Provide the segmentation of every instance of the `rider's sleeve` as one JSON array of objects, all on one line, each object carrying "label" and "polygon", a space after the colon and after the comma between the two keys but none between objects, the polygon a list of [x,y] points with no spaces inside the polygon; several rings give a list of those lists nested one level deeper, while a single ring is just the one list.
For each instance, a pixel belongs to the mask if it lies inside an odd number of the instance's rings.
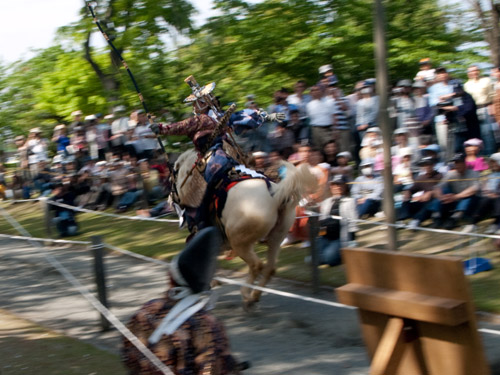
[{"label": "rider's sleeve", "polygon": [[257,110],[250,109],[245,109],[234,113],[231,116],[228,125],[234,130],[237,135],[242,133],[245,130],[251,129],[255,129],[259,127],[263,124],[264,120]]}]

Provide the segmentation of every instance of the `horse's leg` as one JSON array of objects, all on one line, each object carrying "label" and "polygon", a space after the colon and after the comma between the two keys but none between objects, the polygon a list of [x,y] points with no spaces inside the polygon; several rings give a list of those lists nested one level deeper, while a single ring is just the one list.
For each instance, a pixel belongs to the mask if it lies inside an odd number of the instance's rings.
[{"label": "horse's leg", "polygon": [[[294,207],[287,207],[279,216],[278,221],[269,234],[267,240],[268,247],[266,263],[262,271],[262,276],[258,285],[261,287],[265,287],[276,271],[276,266],[280,250],[281,250],[281,243],[288,233],[288,231],[292,224],[295,216],[295,211]],[[262,293],[260,290],[256,290],[254,289],[251,294],[251,300],[254,302],[258,302]]]},{"label": "horse's leg", "polygon": [[[249,272],[246,281],[247,284],[253,285],[256,279],[259,275],[263,267],[262,261],[260,259],[255,253],[253,249],[253,244],[243,245],[239,244],[238,246],[233,247],[233,249],[240,258],[243,259],[249,268]],[[251,305],[253,301],[251,297],[251,288],[243,286],[241,289],[242,298],[247,306]]]}]

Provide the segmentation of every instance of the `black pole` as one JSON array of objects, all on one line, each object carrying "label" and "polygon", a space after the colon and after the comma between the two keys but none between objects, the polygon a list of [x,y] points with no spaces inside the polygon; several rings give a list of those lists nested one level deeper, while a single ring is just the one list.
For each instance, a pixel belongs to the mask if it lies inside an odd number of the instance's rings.
[{"label": "black pole", "polygon": [[312,285],[313,293],[318,293],[320,284],[319,263],[319,259],[317,245],[317,238],[319,231],[319,219],[317,214],[314,214],[308,218],[309,228],[309,232],[310,248],[311,256],[312,278]]},{"label": "black pole", "polygon": [[[103,249],[104,247],[101,236],[91,236],[92,243],[91,248],[94,258],[94,269],[95,279],[97,290],[98,298],[102,305],[108,308],[107,295],[105,274],[105,270],[103,258]],[[102,331],[108,331],[110,328],[110,324],[104,315],[100,314],[100,320]]]}]

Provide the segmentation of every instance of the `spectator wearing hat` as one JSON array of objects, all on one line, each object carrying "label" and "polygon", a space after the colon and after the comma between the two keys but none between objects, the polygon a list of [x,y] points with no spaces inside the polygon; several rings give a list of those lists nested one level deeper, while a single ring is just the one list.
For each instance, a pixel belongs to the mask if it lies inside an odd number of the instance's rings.
[{"label": "spectator wearing hat", "polygon": [[334,102],[329,98],[324,95],[324,88],[319,85],[311,86],[310,94],[311,92],[312,99],[306,106],[307,113],[311,130],[311,137],[312,145],[321,149],[326,143],[334,137],[333,130],[333,126],[335,123],[335,112],[336,108]]},{"label": "spectator wearing hat", "polygon": [[485,76],[481,77],[481,73],[479,67],[474,64],[467,69],[468,80],[463,87],[466,92],[471,95],[474,100],[477,109],[476,112],[480,125],[480,137],[484,143],[484,151],[487,156],[495,152],[496,152],[496,144],[493,132],[492,121],[489,108],[493,101],[495,92],[493,83],[490,78]]},{"label": "spectator wearing hat", "polygon": [[415,178],[415,183],[403,191],[403,200],[401,208],[398,214],[398,220],[412,219],[409,224],[409,228],[413,229],[419,226],[424,221],[430,218],[432,214],[432,207],[437,205],[433,201],[433,193],[434,189],[444,175],[435,170],[436,159],[428,156],[422,158],[417,164],[421,169],[422,172]]},{"label": "spectator wearing hat", "polygon": [[464,142],[464,146],[466,158],[465,157],[467,168],[468,168],[473,170],[479,172],[486,170],[489,168],[486,162],[483,157],[479,156],[479,154],[483,146],[483,142],[477,138],[473,138]]},{"label": "spectator wearing hat", "polygon": [[356,102],[356,117],[355,126],[358,133],[359,139],[363,139],[364,135],[368,128],[377,126],[377,121],[379,106],[378,96],[375,96],[374,94],[372,85],[365,85],[360,91],[361,98]]},{"label": "spectator wearing hat", "polygon": [[354,177],[354,170],[353,165],[349,164],[352,159],[351,153],[347,151],[337,153],[336,158],[336,165],[330,168],[330,175],[342,175],[346,178],[348,182],[353,181]]},{"label": "spectator wearing hat", "polygon": [[438,201],[436,218],[436,225],[443,223],[446,229],[452,229],[463,219],[470,218],[473,210],[477,202],[478,194],[480,188],[478,172],[472,170],[467,168],[464,154],[456,154],[451,161],[454,163],[454,169],[449,171],[438,185],[434,188],[434,194]]},{"label": "spectator wearing hat", "polygon": [[377,155],[383,152],[382,145],[383,147],[383,142],[381,132],[378,127],[372,127],[367,129],[361,143],[361,149],[359,153],[360,160],[375,159]]},{"label": "spectator wearing hat", "polygon": [[320,79],[317,85],[322,85],[326,90],[326,88],[330,82],[335,81],[339,81],[334,73],[333,68],[331,64],[326,64],[321,66],[320,66],[318,70],[320,77]]},{"label": "spectator wearing hat", "polygon": [[136,140],[136,144],[138,151],[139,158],[143,159],[144,158],[150,160],[153,158],[154,152],[158,147],[157,137],[148,125],[148,121],[146,113],[142,109],[136,112],[138,116],[137,121],[137,125],[133,132],[133,139]]},{"label": "spectator wearing hat", "polygon": [[113,152],[118,151],[124,151],[124,145],[127,139],[126,135],[129,128],[129,118],[125,114],[126,108],[121,105],[114,108],[113,113],[115,118],[111,125],[111,134],[110,141]]},{"label": "spectator wearing hat", "polygon": [[415,120],[415,104],[413,98],[410,96],[411,92],[412,82],[406,78],[402,80],[398,81],[397,86],[393,90],[392,104],[394,109],[392,112],[395,119],[395,128],[406,128],[409,122]]},{"label": "spectator wearing hat", "polygon": [[412,85],[412,95],[414,103],[414,110],[416,119],[421,127],[420,134],[428,134],[432,135],[434,133],[433,124],[434,114],[431,107],[429,103],[429,97],[427,93],[427,87],[426,83],[421,80],[417,80]]},{"label": "spectator wearing hat", "polygon": [[408,147],[410,147],[409,140],[409,133],[408,129],[404,128],[395,129],[393,134],[394,140],[394,144],[391,148],[391,152],[393,164],[397,165],[399,162],[399,151]]},{"label": "spectator wearing hat", "polygon": [[432,68],[432,63],[430,58],[422,58],[419,62],[419,71],[416,75],[414,79],[417,81],[423,81],[427,83],[431,83],[434,81],[436,72],[435,73],[435,69]]},{"label": "spectator wearing hat", "polygon": [[[132,317],[127,326],[131,331],[144,344],[166,365],[176,374],[215,374],[222,375],[239,374],[240,367],[230,352],[229,342],[223,326],[209,311],[213,308],[214,300],[209,292],[212,279],[215,273],[218,254],[222,245],[222,238],[216,227],[209,227],[199,231],[196,235],[172,262],[169,266],[169,286],[166,293],[160,298],[152,300],[143,305]],[[124,338],[121,357],[130,374],[149,374],[158,373],[157,369],[131,342]]]},{"label": "spectator wearing hat", "polygon": [[98,117],[94,114],[85,117],[85,134],[88,147],[88,156],[93,160],[98,160],[98,129],[97,131]]},{"label": "spectator wearing hat", "polygon": [[69,134],[73,133],[75,128],[76,127],[80,126],[84,126],[84,121],[83,123],[82,118],[83,112],[80,110],[76,110],[71,113],[71,116],[73,119],[69,126]]},{"label": "spectator wearing hat", "polygon": [[355,200],[358,213],[360,218],[373,216],[380,210],[383,192],[384,189],[382,177],[375,174],[374,167],[374,162],[371,160],[363,160],[360,165],[360,169],[361,175],[356,178],[351,189],[351,195]]},{"label": "spectator wearing hat", "polygon": [[[355,246],[355,233],[359,230],[355,221],[358,217],[355,200],[349,196],[349,188],[346,177],[342,175],[334,175],[329,182],[329,197],[323,200],[320,205],[320,214],[319,221],[320,231],[318,239],[318,247],[319,263],[334,266],[341,264],[340,249],[347,246]],[[310,261],[307,257],[305,261]]]},{"label": "spectator wearing hat", "polygon": [[337,85],[337,81],[332,79],[327,88],[327,95],[333,102],[335,106],[334,117],[335,117],[334,126],[335,137],[338,141],[339,151],[350,151],[353,143],[352,138],[352,130],[350,125],[348,116],[349,106],[349,101],[345,98],[341,89]]},{"label": "spectator wearing hat", "polygon": [[430,144],[420,149],[421,155],[423,157],[430,157],[434,158],[435,162],[435,164],[434,168],[439,172],[444,175],[449,171],[449,169],[448,164],[442,161],[441,162],[440,156],[441,150],[438,144]]},{"label": "spectator wearing hat", "polygon": [[[436,74],[435,83],[428,88],[429,96],[429,103],[436,114],[435,119],[435,132],[439,146],[446,151],[448,155],[452,155],[454,151],[453,149],[448,150],[448,130],[449,126],[447,117],[445,115],[446,112],[443,107],[448,106],[453,106],[453,99],[455,95],[453,86],[450,82],[450,77],[445,67],[438,67],[435,72]],[[455,124],[451,123],[449,131],[454,131]]]},{"label": "spectator wearing hat", "polygon": [[489,225],[485,232],[487,234],[499,233],[500,225],[500,153],[495,153],[490,156],[489,161],[491,172],[482,180],[478,203],[472,215],[473,220],[471,226],[466,230],[470,232],[477,230],[477,224],[481,221],[491,217],[495,219],[493,223]]},{"label": "spectator wearing hat", "polygon": [[395,192],[399,192],[408,188],[414,183],[413,178],[412,159],[413,151],[409,146],[405,148],[401,148],[398,152],[399,162],[393,169],[393,173]]},{"label": "spectator wearing hat", "polygon": [[31,129],[29,135],[28,139],[25,145],[27,152],[28,158],[28,162],[30,173],[32,178],[38,174],[38,165],[39,161],[46,160],[47,158],[48,144],[47,140],[41,137],[41,132],[40,128],[36,127]]}]

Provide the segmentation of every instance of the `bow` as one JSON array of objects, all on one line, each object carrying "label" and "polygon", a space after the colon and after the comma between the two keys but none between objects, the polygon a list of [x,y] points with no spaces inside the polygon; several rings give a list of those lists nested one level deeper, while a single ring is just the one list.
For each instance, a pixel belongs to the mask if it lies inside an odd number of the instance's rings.
[{"label": "bow", "polygon": [[[146,105],[144,98],[134,77],[128,65],[112,42],[111,40],[102,27],[95,13],[90,1],[84,0],[93,18],[94,22],[107,42],[119,58],[123,66],[126,70],[135,88],[141,103],[147,115],[149,123],[153,124],[152,117]],[[157,134],[157,140],[163,153],[166,154],[166,151],[162,142]]]}]

